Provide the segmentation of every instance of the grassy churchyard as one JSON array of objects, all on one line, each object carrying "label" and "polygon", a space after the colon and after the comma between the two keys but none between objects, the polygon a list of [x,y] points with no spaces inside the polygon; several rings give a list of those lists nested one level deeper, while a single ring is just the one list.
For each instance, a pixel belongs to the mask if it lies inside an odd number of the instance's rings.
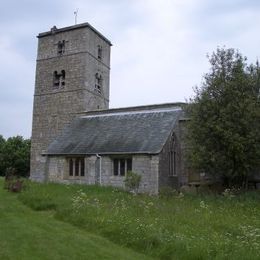
[{"label": "grassy churchyard", "polygon": [[[249,192],[238,196],[228,192],[223,195],[185,195],[176,193],[169,196],[132,195],[116,188],[78,185],[42,184],[27,182],[25,191],[15,194],[0,188],[0,236],[1,242],[0,259],[153,259],[260,259],[260,192]],[[3,187],[3,179],[1,181]]]},{"label": "grassy churchyard", "polygon": [[[8,259],[13,260],[31,260],[42,259],[51,260],[62,259],[104,259],[149,259],[149,258],[130,249],[124,248],[113,243],[101,236],[89,233],[87,230],[79,228],[68,223],[61,221],[55,217],[56,213],[54,210],[35,211],[26,206],[18,198],[20,196],[14,193],[10,193],[3,189],[1,185],[0,192],[0,259],[4,260]],[[26,194],[30,191],[28,189],[22,196]],[[4,184],[1,177],[0,184]]]}]

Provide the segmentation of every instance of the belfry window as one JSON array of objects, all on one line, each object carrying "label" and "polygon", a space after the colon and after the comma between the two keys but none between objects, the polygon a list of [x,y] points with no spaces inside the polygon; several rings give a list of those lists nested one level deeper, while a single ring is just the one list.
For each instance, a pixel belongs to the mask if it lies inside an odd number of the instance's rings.
[{"label": "belfry window", "polygon": [[53,78],[54,76],[53,81],[53,85],[57,87],[59,87],[60,81],[60,77],[57,71],[54,71],[54,73]]},{"label": "belfry window", "polygon": [[85,161],[83,157],[79,157],[75,158],[69,158],[68,160],[69,172],[69,176],[72,177],[84,177],[85,175]]},{"label": "belfry window", "polygon": [[98,58],[99,59],[101,60],[102,58],[102,46],[100,45],[98,45],[98,56],[97,54]]},{"label": "belfry window", "polygon": [[63,70],[59,73],[56,71],[54,71],[53,76],[53,86],[57,88],[61,86],[65,86],[65,77],[66,75],[65,70]]},{"label": "belfry window", "polygon": [[61,79],[61,85],[64,86],[65,84],[65,70],[62,70],[61,72],[61,76],[60,81]]},{"label": "belfry window", "polygon": [[126,158],[128,159],[123,158],[125,159],[114,159],[113,163],[114,167],[114,176],[125,176],[128,171],[132,171],[132,158]]},{"label": "belfry window", "polygon": [[97,91],[100,95],[102,91],[102,76],[98,73],[96,73],[95,76],[95,91]]},{"label": "belfry window", "polygon": [[65,40],[61,41],[59,41],[57,45],[57,51],[59,55],[60,55],[64,54],[65,50]]}]

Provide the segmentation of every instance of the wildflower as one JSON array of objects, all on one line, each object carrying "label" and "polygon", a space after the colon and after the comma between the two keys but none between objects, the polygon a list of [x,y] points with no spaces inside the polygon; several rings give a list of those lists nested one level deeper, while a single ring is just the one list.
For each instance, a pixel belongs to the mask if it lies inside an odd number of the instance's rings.
[{"label": "wildflower", "polygon": [[185,197],[183,196],[185,195],[181,192],[180,192],[178,197],[181,198]]},{"label": "wildflower", "polygon": [[208,207],[204,201],[201,201],[200,203],[200,207],[205,209],[209,208]]}]

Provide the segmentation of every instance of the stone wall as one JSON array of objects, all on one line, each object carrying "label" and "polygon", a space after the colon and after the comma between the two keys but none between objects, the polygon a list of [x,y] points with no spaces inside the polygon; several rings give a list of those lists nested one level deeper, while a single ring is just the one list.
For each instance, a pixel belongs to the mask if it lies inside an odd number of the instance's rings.
[{"label": "stone wall", "polygon": [[46,164],[48,180],[52,182],[62,182],[65,178],[66,180],[66,176],[68,176],[68,171],[67,162],[65,158],[63,157],[47,157],[46,161],[48,162]]},{"label": "stone wall", "polygon": [[[167,186],[176,189],[180,188],[179,187],[179,180],[182,173],[181,168],[182,161],[180,144],[179,139],[179,128],[178,124],[176,124],[171,135],[170,135],[161,152],[160,151],[159,160],[159,190]],[[170,155],[172,158],[172,165],[170,168]],[[170,153],[172,150],[172,154]],[[174,158],[175,155],[175,160]]]},{"label": "stone wall", "polygon": [[[186,153],[187,145],[185,139],[186,130],[185,126],[188,120],[180,119],[176,125],[174,126],[172,134],[169,137],[161,152],[159,156],[160,160],[159,167],[159,189],[168,186],[178,190],[182,186],[188,183],[189,170],[186,159]],[[172,146],[176,153],[175,163],[176,162],[175,168],[176,172],[176,176],[171,176],[170,172],[169,161],[169,153]]]},{"label": "stone wall", "polygon": [[157,194],[158,192],[158,183],[159,163],[159,156],[157,155],[137,155],[133,157],[133,172],[134,172],[141,175],[142,177],[140,185],[140,192],[144,192],[153,194]]},{"label": "stone wall", "polygon": [[[57,156],[49,156],[47,160],[48,161],[46,170],[48,173],[48,180],[53,182],[70,183],[100,184],[100,159],[96,156],[89,156],[85,157],[85,177],[76,176],[78,177],[70,177],[68,173],[69,166],[68,161],[65,157]],[[132,158],[132,171],[142,176],[139,191],[154,194],[158,194],[158,181],[159,159],[157,155],[153,156],[147,155],[133,155]],[[109,186],[113,186],[117,187],[124,188],[124,182],[125,176],[114,176],[113,172],[113,159],[109,156],[101,156],[101,185]]]}]

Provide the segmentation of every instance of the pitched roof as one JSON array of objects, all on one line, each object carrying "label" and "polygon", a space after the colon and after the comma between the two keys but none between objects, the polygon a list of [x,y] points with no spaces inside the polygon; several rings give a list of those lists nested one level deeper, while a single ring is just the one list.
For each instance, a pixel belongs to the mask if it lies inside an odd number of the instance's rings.
[{"label": "pitched roof", "polygon": [[46,154],[54,155],[105,154],[134,154],[138,153],[149,154],[156,154],[160,152],[163,147],[182,111],[180,106],[166,104],[162,105],[143,107],[138,108],[114,109],[91,112],[74,120],[49,146]]}]

